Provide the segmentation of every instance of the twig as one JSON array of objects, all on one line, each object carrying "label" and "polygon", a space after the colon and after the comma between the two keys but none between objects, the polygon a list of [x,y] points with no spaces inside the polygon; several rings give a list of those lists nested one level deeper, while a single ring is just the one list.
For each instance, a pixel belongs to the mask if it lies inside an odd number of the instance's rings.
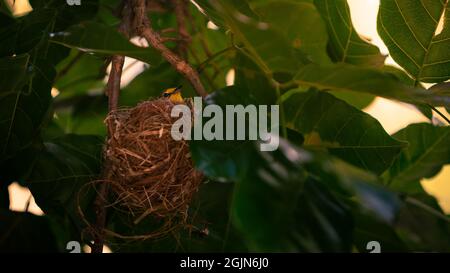
[{"label": "twig", "polygon": [[[91,253],[102,253],[104,242],[104,230],[106,223],[106,209],[107,197],[109,190],[109,183],[101,183],[94,203],[96,219],[94,235],[94,242]],[[117,109],[120,90],[120,85],[124,60],[124,56],[113,56],[111,70],[106,88],[106,93],[108,97],[109,112],[113,111]],[[111,179],[111,170],[109,161],[106,157],[105,160],[101,177],[107,181]],[[108,133],[111,125],[108,122]],[[107,138],[111,138],[110,134]]]},{"label": "twig", "polygon": [[111,70],[108,81],[106,87],[106,94],[108,97],[109,112],[114,111],[117,109],[120,90],[120,86],[123,66],[125,58],[122,56],[117,55],[112,57]]},{"label": "twig", "polygon": [[450,121],[449,118],[448,118],[440,111],[435,107],[433,105],[429,104],[427,104],[430,108],[442,118],[449,124],[447,125],[450,125]]},{"label": "twig", "polygon": [[196,70],[183,59],[168,48],[164,44],[161,37],[151,26],[150,22],[145,13],[142,16],[141,10],[145,10],[145,0],[134,0],[135,16],[136,18],[140,17],[140,24],[137,24],[137,33],[146,39],[150,46],[157,50],[176,70],[188,80],[194,88],[198,95],[205,97],[208,95],[202,83]]},{"label": "twig", "polygon": [[[203,51],[208,59],[209,58],[213,56],[213,55],[210,49],[209,48],[207,43],[204,37],[206,36],[205,30],[203,27],[201,30],[200,29],[201,33],[199,36],[199,40],[203,50]],[[212,63],[212,66],[215,72],[215,74],[220,74],[221,71],[215,63]],[[199,31],[197,28],[197,26],[193,23],[191,23],[191,26],[194,32],[194,33],[198,33]],[[189,18],[189,21],[193,22],[193,19],[191,14],[188,14]]]},{"label": "twig", "polygon": [[208,56],[208,58],[197,66],[197,70],[199,73],[211,62],[221,55],[226,53],[235,49],[235,47],[231,46],[219,51],[216,53],[212,55]]},{"label": "twig", "polygon": [[[105,237],[106,216],[107,212],[106,210],[107,198],[109,190],[109,183],[101,183],[94,203],[96,219],[95,226],[93,232],[94,242],[91,249],[91,253],[102,253]],[[111,69],[105,91],[105,93],[108,97],[108,104],[109,112],[115,111],[118,106],[118,102],[120,91],[120,85],[125,57],[123,56],[116,55],[112,57],[111,65]],[[129,35],[130,22],[132,17],[131,9],[127,2],[123,5],[121,24],[118,31],[128,37]],[[110,166],[111,164],[107,157],[105,158],[101,176],[105,181],[109,181],[112,175]],[[111,136],[110,131],[111,124],[107,123],[108,131],[108,140]]]},{"label": "twig", "polygon": [[165,28],[167,29],[163,29],[159,32],[161,32],[161,34],[172,33],[177,32],[177,29],[173,28]]},{"label": "twig", "polygon": [[[94,242],[91,253],[102,253],[104,242],[104,230],[106,223],[106,206],[109,189],[109,183],[101,183],[94,203],[96,219],[94,235]],[[113,56],[111,70],[106,88],[106,93],[108,97],[109,112],[117,109],[120,90],[120,85],[124,60],[124,56]],[[105,160],[101,177],[107,181],[111,179],[111,170],[109,161],[106,157]],[[108,131],[111,125],[107,123]],[[108,135],[108,139],[112,136]]]},{"label": "twig", "polygon": [[180,43],[182,42],[182,38],[176,37],[162,37],[161,40],[164,43],[168,42],[172,42],[172,41]]},{"label": "twig", "polygon": [[[214,90],[216,90],[217,89],[212,78],[205,72],[207,71],[199,71],[197,67],[197,72],[200,76],[201,73],[206,80],[210,87]],[[192,48],[188,48],[189,52],[192,56],[194,60],[198,63],[202,62],[201,61],[197,54],[196,54]]]}]

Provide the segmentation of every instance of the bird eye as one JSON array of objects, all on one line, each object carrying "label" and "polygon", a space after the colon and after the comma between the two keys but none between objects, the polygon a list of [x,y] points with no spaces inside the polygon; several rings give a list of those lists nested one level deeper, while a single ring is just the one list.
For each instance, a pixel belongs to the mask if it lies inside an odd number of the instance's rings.
[{"label": "bird eye", "polygon": [[164,93],[163,96],[165,97],[169,97],[171,95],[168,93]]}]

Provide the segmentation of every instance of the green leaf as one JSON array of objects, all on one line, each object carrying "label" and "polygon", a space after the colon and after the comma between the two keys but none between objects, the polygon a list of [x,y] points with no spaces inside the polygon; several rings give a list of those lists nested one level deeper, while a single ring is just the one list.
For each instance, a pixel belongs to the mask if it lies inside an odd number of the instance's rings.
[{"label": "green leaf", "polygon": [[213,141],[190,141],[191,155],[196,167],[201,170],[207,177],[220,181],[234,181],[241,177],[245,176],[249,169],[252,148],[246,141],[221,141],[220,145]]},{"label": "green leaf", "polygon": [[[211,1],[209,0],[199,0],[195,1],[206,13],[206,14],[211,21],[219,27],[226,28],[226,23],[223,16],[222,11],[217,5],[218,4],[216,0]],[[241,13],[246,16],[255,18],[257,16],[250,7],[246,1],[238,0],[229,0],[228,3]]]},{"label": "green leaf", "polygon": [[[252,158],[251,171],[237,183],[233,205],[233,219],[236,226],[243,234],[251,251],[289,252],[306,251],[310,252],[327,251],[349,251],[351,244],[351,234],[352,218],[349,209],[339,202],[328,190],[313,179],[308,179],[304,170],[300,168],[299,161],[290,162],[283,153],[290,152],[292,156],[296,152],[286,150],[291,148],[287,147],[273,154],[266,153]],[[310,156],[308,153],[295,154],[297,159]]]},{"label": "green leaf", "polygon": [[43,10],[54,10],[56,15],[54,25],[54,31],[60,31],[67,28],[69,26],[87,20],[91,19],[97,15],[99,8],[99,0],[82,0],[82,5],[68,5],[67,1],[51,0],[31,0],[30,3],[33,9],[33,12],[40,12]]},{"label": "green leaf", "polygon": [[[159,66],[151,67],[140,74],[127,86],[122,90],[119,100],[121,106],[127,106],[132,107],[145,100],[160,97],[163,90],[175,86],[179,86],[179,76],[168,63],[164,63]],[[183,96],[187,96],[186,95],[183,89]]]},{"label": "green leaf", "polygon": [[231,211],[230,211],[235,185],[234,183],[223,183],[215,181],[210,181],[201,185],[198,193],[192,203],[190,213],[193,217],[192,220],[198,231],[207,227],[209,234],[205,236],[193,236],[189,242],[189,251],[210,252],[208,251],[219,252],[239,252],[248,251],[241,234],[236,229],[231,223]]},{"label": "green leaf", "polygon": [[8,186],[10,185],[9,181],[6,181],[2,179],[0,185],[0,209],[9,209],[10,205],[10,199],[9,195]]},{"label": "green leaf", "polygon": [[87,96],[78,98],[68,109],[62,108],[55,112],[52,122],[48,128],[44,131],[46,139],[51,139],[66,134],[84,134],[91,135],[106,136],[106,127],[104,121],[108,113],[108,98],[102,95],[95,96]]},{"label": "green leaf", "polygon": [[50,0],[52,1],[42,1],[32,1],[33,10],[28,14],[0,27],[0,38],[3,42],[0,46],[0,56],[10,56],[14,54],[22,54],[28,52],[36,47],[40,47],[41,52],[39,57],[44,58],[41,54],[50,55],[55,53],[48,44],[48,39],[53,35],[64,30],[69,26],[91,18],[96,15],[98,8],[98,0],[84,0],[83,5],[77,6],[70,6],[64,1]]},{"label": "green leaf", "polygon": [[0,93],[2,97],[9,93],[14,92],[21,87],[24,83],[26,79],[28,64],[30,56],[27,54],[17,56],[13,57],[7,57],[0,59]]},{"label": "green leaf", "polygon": [[385,73],[377,69],[360,67],[346,64],[340,64],[324,66],[320,66],[315,64],[308,64],[299,70],[298,74],[294,78],[293,82],[302,87],[314,87],[320,90],[341,91],[347,91],[356,93],[365,93],[414,104],[429,104],[437,106],[450,106],[450,98],[448,94],[434,94],[424,89],[412,87],[405,85],[389,73]]},{"label": "green leaf", "polygon": [[314,3],[325,21],[330,39],[329,46],[330,53],[334,62],[343,62],[357,65],[372,66],[379,67],[383,65],[386,57],[382,55],[377,47],[360,37],[354,28],[352,22],[349,8],[346,0],[314,0]]},{"label": "green leaf", "polygon": [[32,12],[24,17],[14,21],[13,23],[5,27],[0,28],[0,38],[2,42],[0,45],[0,56],[11,56],[14,54],[21,54],[29,52],[39,44],[46,40],[48,36],[48,33],[52,31],[52,23],[55,19],[56,11],[49,9],[45,9],[38,12]]},{"label": "green leaf", "polygon": [[[31,145],[34,140],[39,136],[39,131],[47,114],[51,99],[50,92],[55,72],[53,67],[44,61],[38,59],[35,63],[31,63],[26,69],[32,73],[31,78],[28,83],[19,89],[2,92],[0,96],[0,121],[2,125],[0,128],[0,153],[3,160],[13,156],[19,151]],[[20,66],[24,64],[23,59],[20,59]],[[10,74],[4,74],[6,77]],[[15,78],[14,74],[11,78]]]},{"label": "green leaf", "polygon": [[189,53],[188,59],[192,64],[196,64],[199,75],[204,83],[213,90],[226,86],[226,76],[228,71],[233,68],[232,58],[235,54],[236,48],[231,45],[229,35],[222,29],[210,29],[207,24],[208,20],[196,7],[192,5],[191,12],[195,20],[196,33],[192,33],[191,41],[189,44]]},{"label": "green leaf", "polygon": [[36,152],[38,148],[41,145],[39,137],[38,139],[37,137],[31,145],[25,148],[18,151],[13,155],[2,161],[0,165],[0,182],[8,184],[15,182],[19,182],[23,187],[27,176],[32,167],[34,161],[36,157]]},{"label": "green leaf", "polygon": [[412,250],[420,252],[450,252],[450,217],[446,216],[440,207],[435,198],[429,195],[421,188],[421,191],[412,195],[405,197],[405,204],[400,211],[399,214],[396,225],[397,232],[408,247]]},{"label": "green leaf", "polygon": [[80,225],[78,210],[78,205],[84,210],[92,200],[92,195],[89,195],[89,187],[84,189],[80,196],[81,204],[78,204],[78,195],[82,187],[97,177],[100,171],[102,150],[102,140],[94,136],[66,135],[50,142],[46,142],[43,150],[39,152],[26,184],[30,189],[38,205],[47,214],[61,216],[67,214],[71,216],[74,221]]},{"label": "green leaf", "polygon": [[[392,66],[387,65],[382,68],[382,70],[393,76],[401,82],[406,85],[411,86],[415,86],[416,84],[415,80],[410,77],[405,71],[399,68]],[[432,120],[433,116],[433,113],[431,108],[427,105],[425,105],[420,103],[414,105],[422,114],[430,120]],[[421,85],[419,85],[419,87],[424,87]]]},{"label": "green leaf", "polygon": [[[378,31],[381,37],[387,46],[394,60],[399,64],[418,82],[442,82],[450,79],[450,54],[448,49],[450,46],[450,30],[447,20],[450,13],[450,7],[447,0],[426,1],[420,0],[381,0],[380,11],[378,17]],[[437,35],[441,18],[445,18],[445,22],[443,30]]]},{"label": "green leaf", "polygon": [[286,118],[286,126],[303,134],[305,138],[304,146],[319,149],[325,149],[330,153],[359,167],[375,173],[379,174],[389,168],[401,150],[407,144],[398,141],[389,136],[378,121],[367,114],[326,93],[311,90],[307,92],[297,92],[293,94],[284,102],[284,106]]},{"label": "green leaf", "polygon": [[387,224],[375,218],[362,213],[357,213],[355,217],[355,222],[354,243],[359,252],[364,253],[370,252],[367,248],[368,242],[372,241],[376,241],[380,243],[382,253],[389,252],[396,252],[394,253],[403,252],[414,251],[414,249],[410,249],[405,243],[392,225]]},{"label": "green leaf", "polygon": [[103,83],[106,74],[105,61],[104,59],[89,54],[85,54],[76,50],[72,50],[71,55],[57,66],[57,70],[58,74],[54,86],[56,88],[60,91],[60,94],[55,98],[57,102],[66,99],[86,94],[101,88],[104,84]]},{"label": "green leaf", "polygon": [[[254,9],[260,16],[260,20],[268,23],[273,29],[282,34],[293,48],[300,49],[306,54],[316,63],[326,64],[330,63],[330,59],[327,54],[327,47],[328,37],[326,27],[316,7],[309,1],[301,1],[284,0],[280,1],[273,1],[269,2],[265,5],[261,5]],[[314,31],[311,31],[311,26],[314,26]]]},{"label": "green leaf", "polygon": [[15,212],[4,209],[0,209],[0,252],[4,253],[8,252],[21,253],[40,253],[57,252],[58,250],[55,236],[51,228],[49,220],[46,216],[36,216],[29,213]]},{"label": "green leaf", "polygon": [[[257,143],[241,141],[191,141],[190,146],[192,157],[197,168],[209,177],[225,181],[236,181],[233,209],[233,223],[242,233],[251,251],[350,251],[352,233],[349,229],[352,224],[351,208],[347,205],[349,198],[355,197],[358,201],[355,209],[363,210],[387,223],[392,223],[398,208],[398,201],[395,196],[376,186],[376,178],[345,163],[303,150],[281,140],[279,149],[272,153],[258,151]],[[220,102],[237,101],[232,92],[223,92]],[[241,92],[242,98],[247,95]],[[231,98],[226,100],[227,93]]]},{"label": "green leaf", "polygon": [[7,3],[6,0],[0,0],[0,13],[9,17],[12,17],[12,13],[10,8]]},{"label": "green leaf", "polygon": [[369,106],[374,101],[376,97],[374,95],[366,94],[360,94],[356,95],[355,92],[341,91],[330,91],[329,93],[336,97],[336,98],[340,99],[353,106],[361,110]]},{"label": "green leaf", "polygon": [[106,55],[123,55],[137,59],[153,65],[158,65],[161,60],[160,54],[151,48],[143,48],[134,45],[113,28],[105,25],[93,22],[86,22],[86,23],[70,27],[70,28],[62,32],[52,34],[51,41],[65,46],[71,48],[75,48],[84,52],[101,54]]},{"label": "green leaf", "polygon": [[[270,105],[276,104],[277,100],[277,95],[276,90],[258,66],[248,57],[240,52],[235,59],[235,83],[234,81],[235,90],[231,90],[227,87],[228,92],[234,92],[237,97],[244,95],[250,97],[254,101],[252,103]],[[242,98],[242,100],[238,103],[249,103],[247,99]],[[220,89],[215,95],[221,93]]]},{"label": "green leaf", "polygon": [[[248,71],[241,71],[246,74],[241,78],[237,79],[236,85],[230,86],[220,89],[213,93],[208,98],[208,102],[217,104],[224,107],[228,104],[231,105],[236,105],[240,104],[247,105],[253,104],[254,105],[271,105],[276,104],[276,97],[275,90],[270,86],[264,85],[268,83],[267,79],[256,73],[252,73]],[[253,82],[246,82],[244,79],[253,80]]]},{"label": "green leaf", "polygon": [[[251,57],[264,73],[266,75],[271,77],[275,73],[292,73],[298,69],[302,62],[307,62],[303,52],[294,48],[285,36],[265,22],[261,22],[254,14],[244,13],[241,11],[250,9],[243,0],[241,6],[246,6],[246,9],[232,5],[226,1],[213,0],[215,1],[201,1],[201,3],[206,2],[207,8],[214,11],[225,23],[226,27],[230,29],[237,41],[243,45],[243,52]],[[271,41],[277,41],[275,44]]]},{"label": "green leaf", "polygon": [[[445,96],[449,96],[450,94],[450,83],[446,82],[447,83],[440,83],[433,86],[428,89],[435,94]],[[446,107],[446,112],[450,113],[450,106]]]},{"label": "green leaf", "polygon": [[422,123],[420,124],[412,124],[396,133],[394,137],[400,140],[407,141],[410,145],[400,155],[393,165],[389,170],[387,174],[390,182],[389,187],[402,191],[406,189],[411,184],[423,178],[430,178],[437,174],[442,169],[443,165],[450,163],[450,127],[436,127],[430,124]]}]

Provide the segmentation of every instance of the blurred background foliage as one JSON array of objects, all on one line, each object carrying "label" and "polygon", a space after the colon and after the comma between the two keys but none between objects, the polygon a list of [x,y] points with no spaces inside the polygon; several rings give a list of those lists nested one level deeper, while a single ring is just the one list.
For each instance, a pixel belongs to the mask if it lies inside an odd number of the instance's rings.
[{"label": "blurred background foliage", "polygon": [[[191,151],[195,166],[207,176],[190,208],[190,228],[156,241],[127,241],[109,238],[107,244],[113,251],[132,252],[236,251],[281,252],[366,252],[367,241],[379,241],[383,251],[450,251],[450,220],[434,197],[424,190],[421,181],[436,176],[450,160],[450,130],[437,107],[450,108],[450,98],[448,86],[450,55],[448,17],[450,8],[440,1],[398,0],[381,0],[377,23],[379,33],[387,47],[390,58],[355,29],[347,0],[196,0],[189,3],[188,29],[190,36],[186,58],[197,70],[210,96],[207,101],[223,106],[229,104],[280,104],[284,128],[279,149],[274,152],[260,152],[256,141],[191,141]],[[107,99],[103,94],[111,55],[127,55],[119,103],[120,107],[132,107],[141,101],[158,97],[163,89],[183,84],[185,97],[195,96],[194,90],[161,56],[138,37],[128,40],[116,31],[120,19],[114,16],[119,0],[82,0],[81,6],[70,6],[64,1],[18,1],[0,0],[0,7],[0,228],[0,251],[65,251],[67,241],[89,242],[77,209],[82,208],[88,219],[93,220],[92,202],[95,192],[83,186],[99,175],[106,129],[103,122],[108,111]],[[403,103],[421,115],[425,122],[412,124],[396,132],[386,131],[377,119],[362,110],[381,97]],[[178,28],[172,0],[153,0],[148,15],[155,29],[171,37],[177,34],[166,30]],[[29,189],[43,214],[38,216],[25,212],[10,211],[9,188],[18,184]],[[134,226],[126,214],[111,212],[108,216],[108,228],[120,234],[135,235],[147,233],[154,225],[151,217]],[[171,41],[166,44],[176,52],[178,43]],[[25,12],[21,12],[20,3],[29,5]]]}]

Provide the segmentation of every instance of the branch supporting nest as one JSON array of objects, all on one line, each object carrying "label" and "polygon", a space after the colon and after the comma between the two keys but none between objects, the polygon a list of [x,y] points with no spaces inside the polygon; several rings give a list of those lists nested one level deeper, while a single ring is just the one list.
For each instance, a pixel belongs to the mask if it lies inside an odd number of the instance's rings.
[{"label": "branch supporting nest", "polygon": [[[106,209],[109,192],[109,187],[108,183],[101,183],[94,203],[96,219],[95,226],[91,228],[94,241],[91,250],[92,253],[102,253],[104,243],[106,219],[107,213]],[[116,55],[111,58],[111,69],[105,91],[105,93],[108,97],[108,106],[109,112],[113,112],[117,110],[120,91],[121,80],[125,58],[124,56]],[[118,30],[127,37],[129,36],[131,10],[128,4],[124,3],[122,6],[122,20]],[[108,158],[104,158],[104,166],[101,174],[101,178],[107,181],[111,178],[112,172],[111,167],[111,163]],[[108,135],[108,142],[111,137],[111,128],[112,124],[107,123]]]},{"label": "branch supporting nest", "polygon": [[[167,62],[171,64],[175,70],[188,80],[194,88],[198,95],[205,97],[208,95],[201,81],[197,72],[182,56],[186,56],[190,37],[187,28],[186,19],[188,16],[188,8],[189,2],[185,0],[173,0],[174,8],[178,23],[176,31],[178,32],[178,54],[172,51],[164,45],[165,39],[161,37],[159,33],[152,28],[151,23],[147,16],[147,12],[150,5],[147,5],[145,0],[123,0],[118,9],[122,19],[118,30],[128,38],[132,35],[136,34],[146,39],[150,46],[157,50]],[[110,183],[100,183],[94,203],[96,219],[94,226],[89,226],[88,231],[93,235],[92,253],[102,253],[106,232],[107,234],[106,224],[108,201],[111,185]],[[125,57],[120,55],[116,55],[111,57],[111,69],[105,91],[105,93],[108,97],[109,114],[117,112],[120,91],[120,87]],[[101,181],[111,181],[114,177],[114,168],[112,163],[108,156],[105,156],[103,169],[101,175]],[[114,125],[111,119],[107,119],[106,123],[108,130],[108,140],[107,142],[108,148],[113,138]],[[194,193],[198,182],[193,182],[191,190],[184,189],[183,192]],[[200,181],[198,176],[194,175],[194,181]],[[180,207],[185,207],[187,203],[183,203]],[[187,202],[189,194],[183,202]]]},{"label": "branch supporting nest", "polygon": [[[95,226],[93,230],[94,243],[92,247],[92,253],[102,253],[104,242],[104,231],[106,223],[106,213],[107,199],[109,192],[109,187],[108,183],[101,183],[94,203],[96,219]],[[116,110],[118,105],[118,100],[120,92],[120,86],[122,73],[124,62],[124,56],[113,56],[111,70],[105,92],[107,93],[108,99],[109,111],[112,112]],[[112,173],[110,162],[108,158],[104,158],[104,164],[101,176],[105,181],[110,180]],[[111,139],[111,128],[112,124],[107,123],[108,133],[108,139]]]}]

